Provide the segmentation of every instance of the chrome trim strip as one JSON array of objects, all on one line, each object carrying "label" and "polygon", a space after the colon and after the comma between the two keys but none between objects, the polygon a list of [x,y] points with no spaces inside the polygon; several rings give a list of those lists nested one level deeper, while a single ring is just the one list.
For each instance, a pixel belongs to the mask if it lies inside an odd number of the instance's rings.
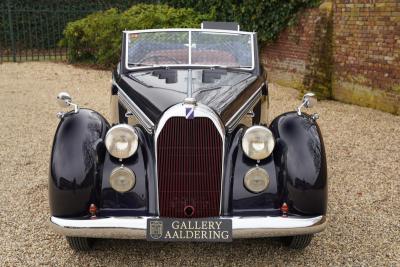
[{"label": "chrome trim strip", "polygon": [[168,28],[166,29],[155,29],[135,30],[124,30],[123,33],[128,33],[126,34],[135,33],[155,32],[160,32],[179,31],[189,31],[187,30],[196,31],[200,31],[219,32],[225,33],[240,34],[255,34],[255,32],[241,31],[229,30],[217,29],[213,29],[185,28]]},{"label": "chrome trim strip", "polygon": [[111,123],[114,124],[118,124],[119,122],[119,115],[118,100],[118,96],[116,95],[111,95],[110,100],[111,118]]},{"label": "chrome trim strip", "polygon": [[126,94],[115,81],[113,81],[113,85],[115,85],[118,89],[118,96],[123,105],[127,108],[137,117],[140,122],[141,125],[145,128],[148,133],[152,133],[155,127],[154,123],[150,120],[147,116]]},{"label": "chrome trim strip", "polygon": [[189,36],[188,45],[189,49],[188,50],[188,64],[191,65],[192,63],[192,55],[191,51],[192,47],[192,31],[189,30]]},{"label": "chrome trim strip", "polygon": [[260,124],[267,125],[268,125],[268,118],[269,100],[267,95],[263,95],[261,98],[261,109],[260,120]]},{"label": "chrome trim strip", "polygon": [[192,81],[193,83],[192,74],[192,69],[188,69],[187,72],[188,70],[187,85],[187,97],[189,98],[193,98],[192,95],[192,86],[193,88]]},{"label": "chrome trim strip", "polygon": [[161,131],[169,118],[176,117],[186,117],[186,111],[185,107],[189,106],[194,107],[195,118],[200,117],[204,117],[208,118],[213,122],[221,136],[222,140],[222,169],[220,201],[220,215],[222,212],[222,197],[224,177],[224,171],[225,147],[225,129],[224,125],[217,114],[213,110],[207,106],[199,103],[195,105],[182,103],[180,103],[173,106],[166,111],[161,118],[156,128],[154,136],[155,152],[155,157],[156,161],[155,166],[156,188],[156,195],[157,199],[156,201],[157,205],[156,210],[159,215],[159,208],[158,175],[157,148],[157,143],[158,137]]},{"label": "chrome trim strip", "polygon": [[241,108],[237,110],[235,114],[230,118],[226,124],[227,129],[228,133],[231,133],[241,120],[247,113],[250,108],[254,107],[254,106],[262,95],[262,90],[261,90],[264,85],[264,82],[253,94],[246,102],[245,104],[241,106]]},{"label": "chrome trim strip", "polygon": [[[74,236],[100,238],[142,239],[146,239],[147,219],[152,218],[159,218],[157,217],[114,217],[91,219],[69,219],[54,217],[50,217],[50,227],[57,233],[68,236]],[[306,234],[311,234],[323,231],[326,227],[327,223],[326,216],[308,217],[288,216],[290,217],[279,217],[262,216],[258,217],[219,217],[232,220],[232,229],[234,238],[248,238],[297,235]]]}]

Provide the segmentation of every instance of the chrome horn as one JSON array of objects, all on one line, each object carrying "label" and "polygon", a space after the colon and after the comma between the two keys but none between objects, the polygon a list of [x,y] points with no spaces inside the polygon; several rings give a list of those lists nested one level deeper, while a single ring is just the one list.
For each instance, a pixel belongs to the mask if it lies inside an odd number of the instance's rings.
[{"label": "chrome horn", "polygon": [[306,93],[303,97],[302,102],[297,108],[297,113],[299,116],[303,113],[301,113],[301,109],[304,107],[307,108],[311,108],[315,106],[317,102],[317,98],[316,98],[314,93],[310,92],[311,93]]},{"label": "chrome horn", "polygon": [[[73,103],[72,100],[71,96],[66,92],[60,92],[57,96],[57,102],[60,107],[65,108],[71,106],[73,106],[74,110],[73,113],[78,113],[79,109],[78,105]],[[61,119],[65,117],[66,113],[62,112],[58,112],[57,115],[57,117]]]}]

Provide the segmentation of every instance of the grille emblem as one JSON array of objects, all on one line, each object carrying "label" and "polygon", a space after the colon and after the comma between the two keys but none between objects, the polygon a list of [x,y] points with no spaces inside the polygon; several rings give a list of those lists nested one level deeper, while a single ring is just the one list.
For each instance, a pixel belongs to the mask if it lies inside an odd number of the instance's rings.
[{"label": "grille emblem", "polygon": [[186,107],[186,119],[194,119],[194,107]]}]

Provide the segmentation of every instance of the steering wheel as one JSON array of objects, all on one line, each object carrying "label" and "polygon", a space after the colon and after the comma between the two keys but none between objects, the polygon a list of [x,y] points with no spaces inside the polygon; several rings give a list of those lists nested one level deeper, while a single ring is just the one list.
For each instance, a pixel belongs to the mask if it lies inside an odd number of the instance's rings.
[{"label": "steering wheel", "polygon": [[138,63],[140,64],[141,63],[145,62],[146,60],[154,58],[157,65],[158,63],[159,65],[159,59],[164,58],[170,60],[171,60],[175,63],[178,64],[181,62],[176,59],[176,58],[170,56],[156,55],[152,55],[154,56],[150,56],[142,58]]}]

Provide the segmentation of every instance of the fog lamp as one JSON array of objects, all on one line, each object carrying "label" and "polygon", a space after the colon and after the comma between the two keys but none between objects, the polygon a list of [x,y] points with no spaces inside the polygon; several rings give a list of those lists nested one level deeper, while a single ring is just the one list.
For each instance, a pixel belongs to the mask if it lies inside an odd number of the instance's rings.
[{"label": "fog lamp", "polygon": [[245,133],[242,139],[242,147],[245,154],[250,158],[255,160],[259,160],[263,159],[267,157],[271,154],[273,150],[275,145],[275,141],[272,132],[267,128],[263,126],[253,126],[248,128]]},{"label": "fog lamp", "polygon": [[244,178],[244,184],[247,190],[248,190],[254,193],[259,193],[263,191],[268,188],[269,182],[269,176],[266,170],[263,169],[259,167],[254,167],[247,172]]},{"label": "fog lamp", "polygon": [[116,191],[123,193],[129,191],[134,187],[136,182],[136,178],[134,172],[130,169],[123,166],[116,168],[115,168],[111,173],[109,180],[111,187]]}]

